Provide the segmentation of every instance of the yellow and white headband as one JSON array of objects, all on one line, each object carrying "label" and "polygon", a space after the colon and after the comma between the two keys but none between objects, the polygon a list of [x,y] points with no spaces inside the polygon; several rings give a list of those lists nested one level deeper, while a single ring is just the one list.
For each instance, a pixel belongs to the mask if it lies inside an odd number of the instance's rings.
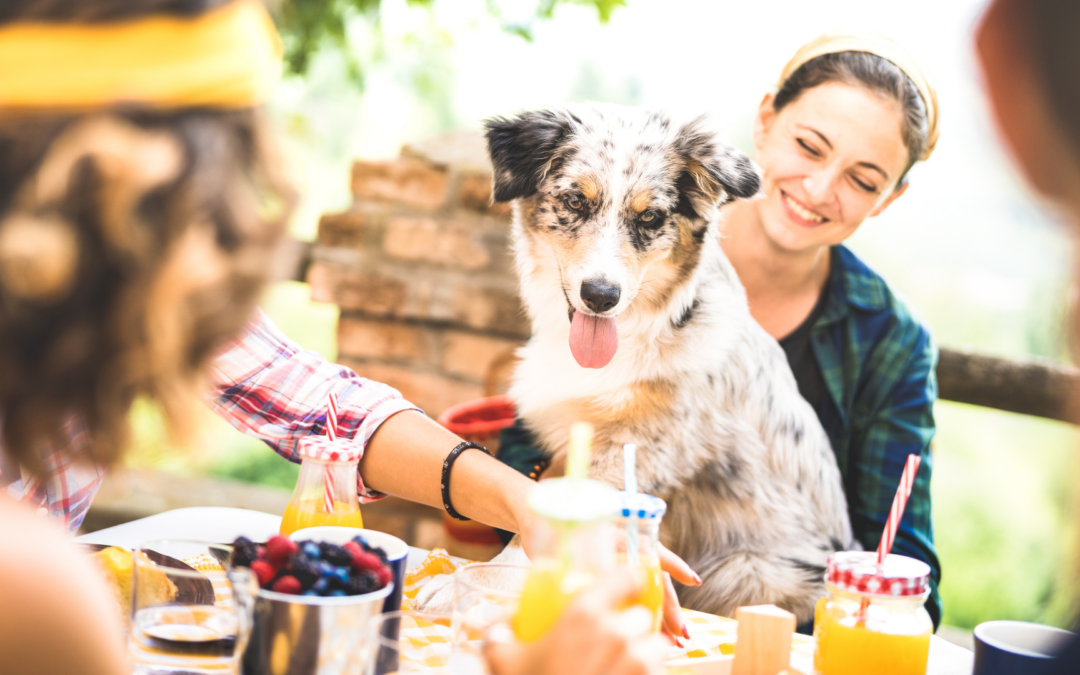
[{"label": "yellow and white headband", "polygon": [[271,18],[259,0],[235,0],[228,4],[194,17],[152,16],[128,21],[94,24],[62,24],[38,22],[19,22],[0,27],[0,110],[51,108],[79,110],[129,103],[160,108],[200,107],[243,109],[266,103],[281,74],[283,48]]},{"label": "yellow and white headband", "polygon": [[925,148],[918,160],[927,160],[931,155],[939,139],[939,106],[936,91],[927,75],[908,52],[896,42],[882,35],[868,31],[844,30],[827,32],[804,45],[784,67],[780,79],[781,87],[795,71],[810,60],[826,54],[846,52],[863,52],[873,54],[889,61],[898,67],[913,83],[923,99],[927,112],[928,134]]}]

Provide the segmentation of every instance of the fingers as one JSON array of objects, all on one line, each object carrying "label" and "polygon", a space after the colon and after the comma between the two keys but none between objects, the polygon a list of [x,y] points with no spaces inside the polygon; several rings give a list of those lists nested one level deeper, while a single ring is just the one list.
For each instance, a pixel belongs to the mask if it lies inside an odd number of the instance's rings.
[{"label": "fingers", "polygon": [[684,639],[689,639],[689,633],[682,616],[679,602],[669,573],[663,571],[665,594],[663,608],[663,625],[672,635]]},{"label": "fingers", "polygon": [[702,583],[700,576],[690,568],[688,564],[661,544],[659,547],[660,553],[661,568],[665,571],[671,574],[674,579],[685,585],[692,586],[700,586]]},{"label": "fingers", "polygon": [[663,663],[667,648],[663,639],[657,635],[651,635],[646,638],[633,641],[626,652],[622,654],[614,661],[606,672],[622,675],[659,675],[666,671]]}]

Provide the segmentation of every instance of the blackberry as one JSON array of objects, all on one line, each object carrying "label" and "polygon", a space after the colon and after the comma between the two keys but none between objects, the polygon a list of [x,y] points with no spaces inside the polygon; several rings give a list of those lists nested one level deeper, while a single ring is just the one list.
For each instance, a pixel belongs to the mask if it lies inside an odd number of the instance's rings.
[{"label": "blackberry", "polygon": [[374,547],[370,547],[369,552],[379,558],[383,565],[388,565],[388,558],[386,553],[382,548]]},{"label": "blackberry", "polygon": [[233,543],[232,565],[237,566],[250,567],[251,563],[258,559],[258,554],[256,545],[246,537],[238,537]]},{"label": "blackberry", "polygon": [[344,588],[348,595],[360,595],[372,592],[378,589],[378,581],[373,573],[365,572],[353,576],[345,585]]},{"label": "blackberry", "polygon": [[338,545],[326,542],[318,544],[322,555],[322,559],[330,563],[335,566],[348,566],[351,562],[351,556],[346,549]]},{"label": "blackberry", "polygon": [[289,559],[288,568],[293,576],[299,580],[304,590],[310,589],[317,579],[320,578],[320,570],[316,563],[304,554],[300,553],[294,555]]}]

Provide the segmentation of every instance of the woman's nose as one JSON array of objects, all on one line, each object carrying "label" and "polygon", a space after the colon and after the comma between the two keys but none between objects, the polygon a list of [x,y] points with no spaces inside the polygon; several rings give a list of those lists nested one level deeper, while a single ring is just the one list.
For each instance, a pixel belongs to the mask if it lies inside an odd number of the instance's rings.
[{"label": "woman's nose", "polygon": [[804,188],[812,205],[819,205],[824,204],[830,201],[835,177],[829,171],[821,170],[807,175],[804,179]]}]

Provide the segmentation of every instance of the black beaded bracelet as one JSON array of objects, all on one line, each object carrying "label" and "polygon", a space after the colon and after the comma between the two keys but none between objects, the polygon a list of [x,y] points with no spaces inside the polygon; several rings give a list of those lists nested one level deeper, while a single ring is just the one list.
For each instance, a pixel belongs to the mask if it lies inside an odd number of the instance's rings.
[{"label": "black beaded bracelet", "polygon": [[441,481],[441,490],[442,498],[446,512],[454,519],[462,521],[466,521],[470,519],[459,514],[452,506],[450,498],[450,476],[452,465],[460,454],[466,450],[472,448],[481,450],[491,455],[491,453],[482,445],[469,441],[465,441],[453,448],[444,461],[442,470]]}]

